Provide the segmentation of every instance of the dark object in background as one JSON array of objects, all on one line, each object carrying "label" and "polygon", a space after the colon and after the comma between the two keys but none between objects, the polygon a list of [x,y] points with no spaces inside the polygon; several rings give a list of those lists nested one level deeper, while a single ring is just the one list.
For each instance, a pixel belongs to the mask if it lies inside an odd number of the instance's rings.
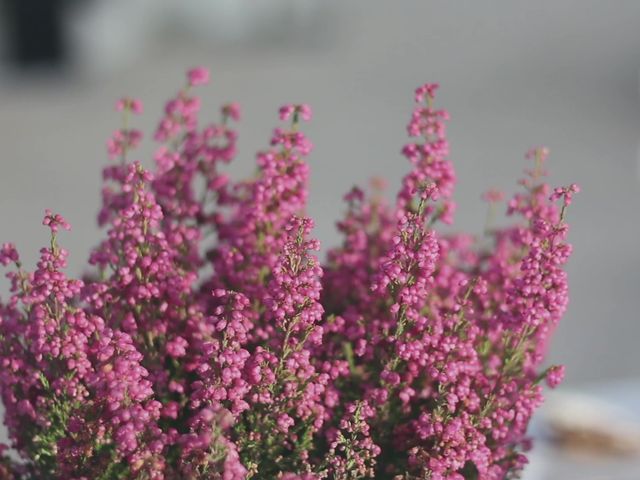
[{"label": "dark object in background", "polygon": [[66,52],[64,34],[64,14],[65,0],[2,0],[4,9],[9,58],[17,67],[25,67],[43,65],[56,67],[61,65],[66,59]]}]

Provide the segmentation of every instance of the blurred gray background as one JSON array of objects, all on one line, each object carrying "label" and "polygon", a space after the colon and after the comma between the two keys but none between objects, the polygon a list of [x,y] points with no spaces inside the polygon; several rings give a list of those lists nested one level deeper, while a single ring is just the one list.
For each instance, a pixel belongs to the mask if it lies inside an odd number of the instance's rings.
[{"label": "blurred gray background", "polygon": [[236,178],[254,171],[254,152],[267,144],[278,106],[286,102],[311,103],[316,116],[305,128],[316,147],[311,157],[312,177],[309,213],[316,219],[316,233],[326,248],[338,242],[334,222],[343,212],[342,193],[376,174],[387,178],[393,192],[409,165],[398,152],[406,140],[405,132],[415,86],[430,80],[442,83],[437,103],[451,112],[449,135],[458,176],[456,229],[481,233],[487,206],[478,199],[484,190],[495,185],[512,194],[524,164],[523,154],[531,145],[548,145],[552,184],[580,183],[583,190],[568,213],[575,252],[570,264],[571,304],[552,345],[551,360],[566,363],[568,384],[640,375],[640,155],[640,1],[405,1],[224,1],[114,0],[110,2],[63,2],[67,61],[61,67],[34,65],[18,68],[9,62],[11,44],[4,40],[4,62],[0,75],[0,240],[16,242],[23,257],[33,264],[39,247],[47,242],[47,233],[40,223],[45,207],[63,213],[74,228],[60,240],[71,251],[70,272],[80,274],[91,247],[101,238],[94,219],[99,205],[100,168],[106,163],[105,141],[121,121],[112,106],[124,93],[143,99],[146,113],[135,122],[149,135],[138,155],[149,166],[154,145],[150,137],[166,98],[182,86],[184,69],[198,64],[212,68],[212,84],[199,90],[204,100],[204,118],[215,119],[221,101],[238,101],[242,107],[239,156],[229,170]]}]

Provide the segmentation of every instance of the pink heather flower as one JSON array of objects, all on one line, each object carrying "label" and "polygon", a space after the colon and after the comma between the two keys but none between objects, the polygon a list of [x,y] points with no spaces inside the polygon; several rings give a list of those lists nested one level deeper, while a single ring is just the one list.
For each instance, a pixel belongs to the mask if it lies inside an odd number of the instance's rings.
[{"label": "pink heather flower", "polygon": [[368,421],[376,417],[376,411],[366,401],[348,404],[345,416],[339,422],[339,432],[331,442],[329,453],[329,466],[330,478],[371,478],[375,475],[376,457],[381,453],[381,449],[371,440],[371,429]]},{"label": "pink heather flower", "polygon": [[569,206],[572,202],[573,194],[580,192],[580,187],[574,183],[569,186],[565,187],[556,187],[550,197],[552,201],[562,198],[565,206]]},{"label": "pink heather flower", "polygon": [[143,114],[143,104],[139,99],[135,99],[127,97],[124,97],[117,101],[116,106],[116,111],[129,111],[135,114]]},{"label": "pink heather flower", "polygon": [[0,249],[0,262],[3,266],[7,266],[11,263],[15,263],[19,261],[19,255],[15,247],[12,243],[3,243]]},{"label": "pink heather flower", "polygon": [[235,121],[239,121],[241,116],[240,107],[238,103],[230,103],[223,106],[222,109],[223,115],[227,116]]},{"label": "pink heather flower", "polygon": [[294,105],[290,104],[280,107],[279,112],[279,118],[282,120],[287,120],[291,117],[294,112],[296,107]]},{"label": "pink heather flower", "polygon": [[415,92],[415,99],[416,103],[423,103],[425,99],[425,96],[434,99],[436,90],[440,87],[438,83],[427,83],[417,88]]},{"label": "pink heather flower", "polygon": [[551,388],[555,388],[563,382],[565,375],[565,365],[558,365],[552,367],[548,369],[546,377],[546,381],[547,385]]},{"label": "pink heather flower", "polygon": [[281,414],[277,419],[277,423],[279,428],[283,433],[287,433],[290,427],[294,425],[294,421],[289,415],[285,414]]},{"label": "pink heather flower", "polygon": [[[236,103],[221,106],[221,120],[209,124],[198,118],[202,103],[191,88],[183,88],[169,99],[153,136],[158,144],[152,171],[128,159],[128,153],[141,142],[142,132],[124,125],[108,140],[108,155],[116,160],[103,169],[102,206],[97,219],[106,232],[88,260],[94,270],[82,281],[65,275],[68,252],[57,244],[59,230],[71,228],[64,218],[47,210],[43,222],[52,232],[34,271],[25,271],[13,243],[0,246],[0,265],[8,267],[9,299],[0,301],[0,392],[12,449],[22,458],[15,463],[0,444],[0,478],[98,478],[106,475],[157,480],[172,478],[243,480],[248,477],[299,480],[387,478],[427,478],[434,480],[497,479],[516,477],[526,463],[528,422],[543,400],[543,378],[552,389],[562,381],[565,367],[542,368],[549,341],[568,304],[568,279],[564,268],[573,250],[567,239],[566,212],[579,186],[552,188],[544,181],[547,149],[538,147],[527,154],[534,162],[505,208],[514,224],[489,231],[492,240],[479,245],[473,235],[438,232],[438,224],[453,222],[456,173],[450,158],[446,128],[450,114],[434,106],[437,83],[419,86],[407,128],[410,140],[401,150],[409,165],[394,202],[385,201],[382,181],[372,182],[368,192],[356,186],[345,195],[346,212],[337,224],[342,240],[322,261],[318,258],[319,242],[312,237],[313,221],[301,215],[307,210],[310,142],[298,121],[311,119],[311,109],[303,103],[281,107],[278,117],[291,123],[275,129],[266,149],[257,154],[257,175],[246,181],[233,181],[225,167],[236,156],[238,134],[231,126],[241,115]],[[207,84],[210,72],[198,67],[187,72],[189,86]],[[124,97],[115,105],[119,111],[143,112],[140,101]],[[493,204],[504,198],[498,190],[490,190],[482,197]]]},{"label": "pink heather flower", "polygon": [[71,228],[70,224],[59,214],[53,214],[50,209],[46,209],[44,218],[42,224],[49,227],[52,233],[56,234],[61,226],[65,230],[70,230]]},{"label": "pink heather flower", "polygon": [[186,347],[188,346],[188,342],[183,338],[178,336],[173,339],[167,343],[167,354],[174,358],[178,358],[182,357],[186,355]]},{"label": "pink heather flower", "polygon": [[127,130],[121,129],[123,130],[117,130],[107,142],[107,150],[110,158],[114,159],[118,157],[123,157],[128,151],[137,147],[140,143],[142,139],[142,132],[136,129],[131,129]]},{"label": "pink heather flower", "polygon": [[310,106],[306,104],[302,104],[297,107],[299,111],[300,115],[301,118],[306,121],[310,121],[312,118],[312,111]]},{"label": "pink heather flower", "polygon": [[[455,171],[451,162],[447,158],[449,151],[449,147],[446,135],[446,121],[450,118],[445,110],[436,110],[422,104],[422,97],[418,96],[414,110],[407,128],[408,135],[419,139],[415,142],[409,143],[403,148],[402,152],[412,165],[412,169],[403,179],[402,188],[397,197],[397,210],[404,210],[413,202],[415,193],[424,189],[428,185],[433,184],[436,188],[437,196],[431,195],[432,200],[440,200],[429,204],[426,208],[426,214],[445,223],[452,223],[455,204],[452,199],[453,191],[456,179]],[[427,93],[432,101],[438,84],[427,84],[417,90],[423,94]]]},{"label": "pink heather flower", "polygon": [[209,84],[210,76],[209,70],[204,67],[195,67],[187,72],[188,82],[190,86],[196,86]]},{"label": "pink heather flower", "polygon": [[[0,348],[0,362],[4,369],[0,382],[10,435],[14,445],[21,449],[46,448],[49,462],[36,462],[33,468],[38,477],[47,478],[94,477],[100,470],[102,461],[126,462],[134,473],[143,468],[151,475],[161,475],[162,465],[145,465],[156,455],[151,444],[139,443],[138,439],[148,435],[161,443],[164,437],[155,424],[159,412],[157,402],[151,399],[153,393],[147,372],[140,363],[142,355],[134,349],[129,335],[109,329],[103,319],[77,307],[83,282],[66,278],[62,270],[66,264],[67,251],[56,246],[54,239],[59,226],[69,227],[61,216],[47,211],[44,222],[51,230],[52,237],[51,248],[42,248],[37,270],[28,276],[22,272],[23,282],[13,285],[13,306],[19,302],[30,306],[23,312],[2,307],[3,317],[17,319],[25,315],[19,322],[0,322],[0,339],[9,334],[16,341],[11,348]],[[90,453],[97,436],[114,445],[113,451],[104,457],[98,452]],[[87,452],[87,462],[78,465],[76,454],[79,450]],[[17,376],[19,367],[29,378],[25,380]],[[59,422],[54,433],[50,429],[51,421]],[[44,438],[37,448],[34,438]],[[57,368],[52,370],[50,362],[55,362]],[[60,414],[67,411],[68,420]]]},{"label": "pink heather flower", "polygon": [[312,117],[312,112],[310,106],[305,104],[296,105],[292,104],[287,105],[283,106],[279,109],[279,116],[281,120],[287,120],[293,116],[291,115],[298,115],[302,120],[306,121],[310,121]]}]

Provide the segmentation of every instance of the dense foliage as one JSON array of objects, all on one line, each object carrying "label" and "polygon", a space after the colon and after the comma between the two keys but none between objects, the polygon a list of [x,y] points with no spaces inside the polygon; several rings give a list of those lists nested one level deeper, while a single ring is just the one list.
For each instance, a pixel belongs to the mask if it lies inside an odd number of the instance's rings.
[{"label": "dense foliage", "polygon": [[[276,479],[297,480],[377,478],[447,480],[512,478],[526,461],[528,421],[542,401],[542,381],[553,387],[562,380],[563,367],[542,365],[549,338],[567,306],[567,279],[563,268],[570,254],[565,213],[578,186],[552,189],[544,182],[546,149],[532,149],[521,191],[508,202],[507,214],[516,219],[511,227],[486,230],[484,237],[436,234],[435,224],[453,221],[455,172],[449,159],[445,127],[449,114],[432,106],[437,85],[427,84],[416,91],[416,105],[407,130],[412,140],[402,150],[411,165],[394,203],[387,204],[376,181],[370,194],[356,187],[346,195],[347,213],[337,224],[343,243],[329,251],[324,266],[315,255],[320,243],[312,237],[313,221],[305,216],[311,144],[299,128],[312,117],[307,105],[287,105],[279,111],[284,126],[275,129],[269,148],[257,155],[258,171],[253,179],[233,183],[223,171],[236,154],[236,134],[232,125],[240,116],[237,104],[222,106],[220,123],[199,125],[200,101],[193,88],[209,82],[209,72],[198,67],[188,72],[188,83],[167,105],[154,136],[160,145],[152,173],[129,158],[143,134],[129,125],[134,114],[142,114],[142,102],[125,97],[116,104],[125,121],[108,142],[110,164],[104,170],[103,206],[97,219],[107,234],[90,256],[91,273],[81,281],[64,274],[67,253],[58,242],[59,230],[70,228],[62,216],[47,211],[43,222],[51,232],[51,244],[43,249],[36,270],[26,271],[13,244],[1,246],[0,263],[10,267],[11,297],[0,304],[0,386],[12,448],[19,456],[6,456],[9,446],[0,446],[0,479]],[[502,193],[491,191],[484,196],[492,209],[502,200]]]}]

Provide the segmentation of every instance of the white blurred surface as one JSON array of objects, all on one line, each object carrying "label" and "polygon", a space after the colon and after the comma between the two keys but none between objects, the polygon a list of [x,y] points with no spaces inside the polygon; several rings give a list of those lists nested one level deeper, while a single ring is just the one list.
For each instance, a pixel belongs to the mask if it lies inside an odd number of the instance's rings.
[{"label": "white blurred surface", "polygon": [[595,382],[576,389],[567,388],[553,392],[533,423],[531,430],[535,439],[534,448],[529,457],[530,462],[526,469],[522,480],[637,480],[640,476],[640,453],[622,455],[608,454],[591,450],[565,449],[552,441],[551,425],[564,408],[564,419],[572,418],[575,423],[579,414],[578,409],[590,416],[579,420],[585,425],[600,425],[600,428],[616,431],[623,430],[626,434],[632,434],[636,440],[640,425],[640,377],[631,379]]}]

